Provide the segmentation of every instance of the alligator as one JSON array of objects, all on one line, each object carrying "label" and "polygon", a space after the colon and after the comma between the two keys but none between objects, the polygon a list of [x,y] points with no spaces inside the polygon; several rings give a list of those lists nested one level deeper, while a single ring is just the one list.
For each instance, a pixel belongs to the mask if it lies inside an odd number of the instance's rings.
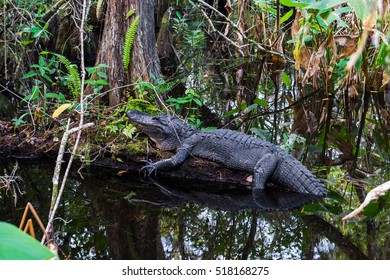
[{"label": "alligator", "polygon": [[141,172],[145,172],[148,176],[160,169],[170,169],[181,166],[188,157],[197,157],[220,163],[229,168],[247,172],[253,174],[252,191],[254,197],[262,197],[269,182],[295,192],[315,195],[322,198],[329,192],[324,186],[302,163],[287,152],[267,141],[240,132],[227,129],[205,130],[197,129],[171,114],[152,115],[132,109],[126,113],[131,122],[136,126],[139,131],[147,135],[156,145],[159,149],[169,151],[177,151],[172,157],[155,162],[145,161],[146,165],[141,168]]}]

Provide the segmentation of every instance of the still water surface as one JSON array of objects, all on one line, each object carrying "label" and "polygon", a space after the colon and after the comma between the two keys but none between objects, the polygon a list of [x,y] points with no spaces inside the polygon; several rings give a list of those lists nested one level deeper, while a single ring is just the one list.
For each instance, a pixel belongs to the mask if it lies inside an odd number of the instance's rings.
[{"label": "still water surface", "polygon": [[[173,187],[161,186],[141,181],[138,174],[125,174],[119,177],[115,171],[91,168],[81,170],[82,177],[77,172],[73,173],[67,185],[55,223],[57,241],[60,249],[59,256],[63,259],[342,259],[359,258],[357,248],[328,224],[317,216],[303,216],[300,210],[265,212],[254,208],[236,207],[233,201],[236,193],[250,195],[249,191],[226,186],[204,187],[182,182]],[[0,207],[0,220],[18,225],[26,203],[30,200],[45,224],[50,206],[53,165],[31,163],[19,163],[18,176],[18,187],[23,194],[19,194],[16,207],[10,193],[1,192]],[[0,162],[1,169],[9,172],[14,163],[10,162]]]}]

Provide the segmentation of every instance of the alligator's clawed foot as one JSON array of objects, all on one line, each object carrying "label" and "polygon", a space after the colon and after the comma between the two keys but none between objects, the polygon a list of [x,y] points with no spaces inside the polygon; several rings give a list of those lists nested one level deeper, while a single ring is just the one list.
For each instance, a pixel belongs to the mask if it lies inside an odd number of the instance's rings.
[{"label": "alligator's clawed foot", "polygon": [[141,160],[140,162],[147,164],[140,169],[140,173],[143,174],[144,177],[149,177],[154,173],[156,173],[157,169],[155,166],[155,164],[150,160]]}]

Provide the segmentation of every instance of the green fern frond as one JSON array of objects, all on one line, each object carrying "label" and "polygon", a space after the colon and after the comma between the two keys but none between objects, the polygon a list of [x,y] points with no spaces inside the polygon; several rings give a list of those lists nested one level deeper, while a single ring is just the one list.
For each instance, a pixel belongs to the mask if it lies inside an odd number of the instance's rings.
[{"label": "green fern frond", "polygon": [[76,65],[72,64],[67,58],[59,54],[54,54],[66,68],[68,72],[68,76],[69,76],[67,81],[68,87],[72,93],[73,94],[75,95],[79,93],[81,89],[81,81],[79,72]]},{"label": "green fern frond", "polygon": [[127,69],[129,69],[128,68],[130,61],[131,50],[137,29],[139,21],[139,16],[138,16],[134,18],[134,19],[131,23],[126,33],[126,35],[124,45],[123,58],[124,68]]},{"label": "green fern frond", "polygon": [[136,9],[133,9],[129,10],[129,11],[126,15],[126,20],[130,18],[133,14],[135,14]]}]

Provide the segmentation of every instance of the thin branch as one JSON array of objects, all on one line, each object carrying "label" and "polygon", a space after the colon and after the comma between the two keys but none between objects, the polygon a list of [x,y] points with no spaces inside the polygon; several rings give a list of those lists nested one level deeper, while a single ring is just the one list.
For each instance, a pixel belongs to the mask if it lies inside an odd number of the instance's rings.
[{"label": "thin branch", "polygon": [[287,57],[282,53],[266,49],[259,43],[247,37],[245,33],[240,29],[238,25],[234,23],[234,22],[219,11],[215,8],[202,0],[197,0],[200,4],[209,9],[210,9],[216,13],[221,17],[231,24],[234,29],[238,31],[243,38],[247,41],[253,44],[260,50],[266,53],[272,54],[283,58],[290,62],[295,63],[295,61]]},{"label": "thin branch", "polygon": [[216,29],[211,20],[203,10],[201,11],[203,15],[209,23],[214,32],[218,33],[221,36],[227,41],[234,46],[239,50],[241,51],[242,46],[241,46],[237,44],[233,41],[230,39],[224,34],[218,30]]},{"label": "thin branch", "polygon": [[[61,166],[62,159],[67,141],[70,134],[77,132],[76,140],[66,169],[63,177],[61,187],[58,194],[53,193],[53,196],[55,196],[55,204],[52,210],[49,215],[49,220],[46,228],[46,232],[50,235],[50,234],[53,229],[53,221],[67,180],[73,160],[76,154],[77,150],[81,137],[82,130],[86,128],[90,127],[94,125],[93,123],[88,123],[84,125],[84,92],[86,71],[85,71],[84,48],[84,23],[86,18],[86,14],[87,0],[84,0],[82,10],[82,18],[81,16],[79,31],[80,29],[80,52],[81,60],[80,64],[81,70],[81,79],[80,102],[80,118],[78,127],[73,128],[68,131],[68,126],[63,136],[63,137],[58,155],[56,169],[55,174],[59,176]],[[53,190],[54,192],[56,177],[55,179],[53,175]],[[44,243],[45,239],[45,235],[42,239],[41,243]],[[57,183],[57,190],[58,188],[58,181]]]}]

